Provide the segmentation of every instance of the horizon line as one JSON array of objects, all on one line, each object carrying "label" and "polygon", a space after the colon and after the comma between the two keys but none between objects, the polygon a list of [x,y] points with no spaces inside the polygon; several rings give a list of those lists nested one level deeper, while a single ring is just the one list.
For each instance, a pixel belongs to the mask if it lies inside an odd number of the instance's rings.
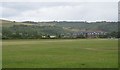
[{"label": "horizon line", "polygon": [[36,22],[119,22],[119,20],[117,21],[113,21],[101,20],[92,21],[82,20],[42,20],[38,21],[32,20],[20,20],[22,21],[13,20],[2,18],[0,18],[0,20],[6,20],[10,21],[23,22],[27,21]]}]

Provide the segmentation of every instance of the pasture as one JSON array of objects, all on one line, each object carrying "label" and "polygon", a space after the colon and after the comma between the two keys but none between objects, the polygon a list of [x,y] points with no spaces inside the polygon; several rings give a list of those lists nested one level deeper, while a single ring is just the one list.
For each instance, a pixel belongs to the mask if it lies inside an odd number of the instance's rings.
[{"label": "pasture", "polygon": [[2,53],[3,65],[2,63],[3,68],[117,68],[118,66],[118,40],[112,39],[110,40],[106,39],[50,39],[38,40],[33,39],[31,40],[3,40],[2,45],[3,43],[2,49]]}]

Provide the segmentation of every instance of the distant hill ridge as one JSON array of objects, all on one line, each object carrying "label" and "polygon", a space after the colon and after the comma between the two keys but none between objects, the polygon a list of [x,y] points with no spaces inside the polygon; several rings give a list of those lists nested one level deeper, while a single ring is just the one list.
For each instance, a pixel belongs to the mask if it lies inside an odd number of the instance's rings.
[{"label": "distant hill ridge", "polygon": [[65,30],[72,31],[86,31],[84,30],[91,31],[102,31],[109,32],[116,31],[120,28],[118,28],[118,23],[116,22],[108,22],[104,21],[98,22],[88,22],[84,21],[86,22],[80,21],[56,21],[42,22],[27,21],[19,22],[7,20],[4,20],[0,19],[0,24],[2,24],[2,27],[10,27],[14,25],[26,25],[30,26],[28,25],[37,26],[49,26],[54,27],[52,26],[57,27],[59,27]]}]

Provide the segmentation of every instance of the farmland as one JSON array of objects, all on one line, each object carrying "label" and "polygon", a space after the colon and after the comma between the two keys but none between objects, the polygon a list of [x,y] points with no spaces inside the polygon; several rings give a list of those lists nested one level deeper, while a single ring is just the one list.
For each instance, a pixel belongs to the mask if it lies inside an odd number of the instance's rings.
[{"label": "farmland", "polygon": [[3,61],[3,65],[2,63],[3,68],[117,68],[118,66],[118,40],[114,39],[77,39],[30,39],[32,40],[26,39],[28,40],[3,40],[3,44],[2,48],[3,54],[2,53]]}]

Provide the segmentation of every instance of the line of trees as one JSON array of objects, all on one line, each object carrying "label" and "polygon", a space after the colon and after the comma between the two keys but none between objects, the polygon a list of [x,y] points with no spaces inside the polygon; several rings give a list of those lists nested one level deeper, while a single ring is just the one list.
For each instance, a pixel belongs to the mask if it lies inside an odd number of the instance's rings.
[{"label": "line of trees", "polygon": [[[56,38],[60,38],[58,39],[63,38],[67,38],[67,39],[71,38],[69,39],[74,38],[90,38],[88,35],[87,33],[74,35],[75,34],[69,31],[65,31],[63,28],[57,27],[43,26],[34,26],[20,25],[15,25],[11,27],[3,27],[2,30],[2,39],[49,39],[53,38],[51,39]],[[95,35],[92,37],[91,38],[120,38],[120,31],[112,31],[114,32],[109,32],[105,34]]]}]

